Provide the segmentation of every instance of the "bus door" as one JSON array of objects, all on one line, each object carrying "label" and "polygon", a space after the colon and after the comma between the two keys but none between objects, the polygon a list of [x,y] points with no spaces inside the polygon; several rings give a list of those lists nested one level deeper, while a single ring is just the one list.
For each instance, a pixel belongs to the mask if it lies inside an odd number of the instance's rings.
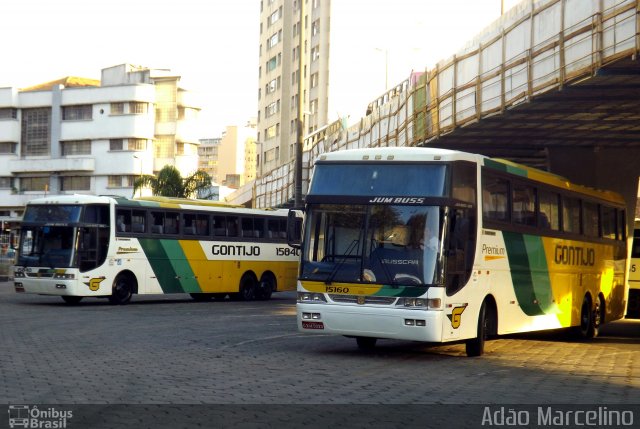
[{"label": "bus door", "polygon": [[446,299],[445,311],[448,321],[446,319],[443,329],[443,340],[459,339],[463,332],[468,333],[470,329],[475,330],[477,321],[475,315],[478,311],[468,311],[474,295],[470,287],[465,288],[471,277],[473,266],[475,247],[475,210],[470,208],[449,208],[446,212],[445,221],[442,226],[444,239],[444,273],[446,297],[456,297]]}]

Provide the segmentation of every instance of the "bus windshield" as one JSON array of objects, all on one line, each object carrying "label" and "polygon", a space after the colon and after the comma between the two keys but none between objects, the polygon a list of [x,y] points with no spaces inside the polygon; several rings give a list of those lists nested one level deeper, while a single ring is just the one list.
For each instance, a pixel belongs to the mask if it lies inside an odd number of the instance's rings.
[{"label": "bus windshield", "polygon": [[19,252],[19,256],[17,265],[34,267],[39,266],[55,268],[65,268],[73,266],[75,245],[76,228],[69,226],[23,226],[21,233]]},{"label": "bus windshield", "polygon": [[347,167],[343,164],[324,164],[320,163],[315,166],[314,175],[309,191],[309,195],[342,195],[376,197],[395,196],[407,196],[440,197],[445,195],[447,165],[441,164],[412,164],[406,163],[393,165],[372,163],[368,164],[351,164]]},{"label": "bus windshield", "polygon": [[442,283],[442,253],[443,209],[437,206],[377,205],[344,205],[319,204],[308,206],[305,237],[301,269],[301,279],[329,282],[367,283],[412,286],[425,286]]}]

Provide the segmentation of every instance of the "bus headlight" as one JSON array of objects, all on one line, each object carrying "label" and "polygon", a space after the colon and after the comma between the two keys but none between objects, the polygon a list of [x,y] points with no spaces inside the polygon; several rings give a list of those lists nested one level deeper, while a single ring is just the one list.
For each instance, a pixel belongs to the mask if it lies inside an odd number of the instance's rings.
[{"label": "bus headlight", "polygon": [[431,299],[425,298],[399,298],[397,302],[396,301],[396,306],[401,306],[406,308],[425,309],[440,309],[442,305],[442,302],[440,298]]},{"label": "bus headlight", "polygon": [[319,293],[299,292],[297,294],[297,302],[302,303],[325,303],[327,302],[324,294]]}]

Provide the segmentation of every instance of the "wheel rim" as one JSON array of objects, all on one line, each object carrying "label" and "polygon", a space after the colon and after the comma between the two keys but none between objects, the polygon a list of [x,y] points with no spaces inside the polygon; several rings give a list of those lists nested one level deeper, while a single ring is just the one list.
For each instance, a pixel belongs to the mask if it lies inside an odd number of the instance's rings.
[{"label": "wheel rim", "polygon": [[120,277],[116,282],[113,290],[113,294],[115,298],[118,302],[124,302],[128,301],[131,297],[132,293],[131,289],[126,279]]},{"label": "wheel rim", "polygon": [[242,299],[247,301],[255,299],[255,281],[249,277],[245,277],[241,283],[241,289],[240,294],[241,292]]}]

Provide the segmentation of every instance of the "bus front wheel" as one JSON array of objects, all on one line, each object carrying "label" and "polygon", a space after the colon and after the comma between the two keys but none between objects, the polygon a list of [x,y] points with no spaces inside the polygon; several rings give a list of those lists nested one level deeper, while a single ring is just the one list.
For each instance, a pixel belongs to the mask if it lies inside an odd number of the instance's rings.
[{"label": "bus front wheel", "polygon": [[484,354],[485,343],[491,333],[492,313],[488,307],[486,300],[481,307],[478,319],[477,334],[475,338],[468,339],[465,343],[466,349],[466,353],[468,357],[476,357]]},{"label": "bus front wheel", "polygon": [[131,299],[133,292],[133,287],[131,279],[126,275],[122,274],[118,275],[114,281],[112,289],[112,294],[109,298],[109,302],[114,305],[120,305],[128,303]]}]

